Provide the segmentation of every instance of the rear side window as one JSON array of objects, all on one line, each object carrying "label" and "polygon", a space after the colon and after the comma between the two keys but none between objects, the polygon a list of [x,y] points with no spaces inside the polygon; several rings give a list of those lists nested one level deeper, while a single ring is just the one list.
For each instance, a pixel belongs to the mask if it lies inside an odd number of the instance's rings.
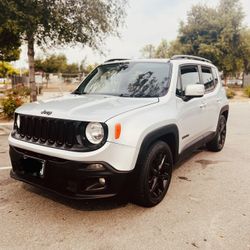
[{"label": "rear side window", "polygon": [[208,67],[203,67],[202,65],[201,69],[202,77],[204,85],[206,92],[213,90],[215,86],[214,78],[213,76],[212,69]]},{"label": "rear side window", "polygon": [[181,81],[183,90],[185,91],[187,85],[200,84],[199,73],[198,68],[199,67],[195,65],[191,65],[189,66],[185,66],[181,67]]}]

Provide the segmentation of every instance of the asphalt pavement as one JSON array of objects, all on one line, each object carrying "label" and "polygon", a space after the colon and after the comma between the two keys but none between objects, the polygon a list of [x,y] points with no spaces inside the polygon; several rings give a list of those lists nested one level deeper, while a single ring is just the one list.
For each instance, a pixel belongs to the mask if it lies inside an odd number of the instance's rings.
[{"label": "asphalt pavement", "polygon": [[161,204],[151,209],[143,208],[130,203],[121,203],[116,200],[84,202],[77,202],[60,198],[10,178],[8,167],[10,163],[8,155],[7,135],[0,135],[0,249],[154,249],[217,249],[233,249],[250,250],[250,102],[235,103],[235,102],[230,105],[227,140],[223,151],[216,153],[200,150],[174,169],[172,182],[167,195]]}]

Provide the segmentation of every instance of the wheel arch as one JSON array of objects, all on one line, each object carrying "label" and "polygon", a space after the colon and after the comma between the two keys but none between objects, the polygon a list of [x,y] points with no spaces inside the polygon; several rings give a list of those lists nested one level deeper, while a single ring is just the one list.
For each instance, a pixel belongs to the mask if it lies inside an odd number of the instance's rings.
[{"label": "wheel arch", "polygon": [[229,105],[226,105],[222,107],[220,112],[220,116],[221,115],[225,116],[227,122],[228,118],[229,112]]},{"label": "wheel arch", "polygon": [[178,160],[179,140],[179,132],[177,126],[174,124],[170,124],[157,129],[153,131],[146,135],[141,144],[137,160],[137,164],[142,159],[143,159],[147,151],[151,145],[155,142],[160,140],[166,142],[170,148],[172,153],[174,163]]}]

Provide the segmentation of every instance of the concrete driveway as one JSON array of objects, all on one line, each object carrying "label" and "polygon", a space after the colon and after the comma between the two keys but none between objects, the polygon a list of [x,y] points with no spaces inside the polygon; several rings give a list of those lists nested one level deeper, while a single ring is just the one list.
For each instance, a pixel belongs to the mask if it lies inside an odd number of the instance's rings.
[{"label": "concrete driveway", "polygon": [[[218,154],[205,151],[197,151],[188,159],[175,169],[170,189],[164,201],[155,208],[147,209],[131,204],[120,204],[116,201],[76,202],[56,197],[22,183],[10,179],[8,169],[0,169],[0,249],[124,249],[204,249],[250,249],[250,102],[231,103],[227,140],[224,150]],[[0,136],[0,168],[10,165],[7,156],[7,136]]]}]

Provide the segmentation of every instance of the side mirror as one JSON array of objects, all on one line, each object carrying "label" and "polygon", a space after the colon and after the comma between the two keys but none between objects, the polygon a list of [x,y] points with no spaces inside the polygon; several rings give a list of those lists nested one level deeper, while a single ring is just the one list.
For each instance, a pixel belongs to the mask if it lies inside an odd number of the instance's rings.
[{"label": "side mirror", "polygon": [[205,92],[205,88],[203,84],[194,84],[190,85],[187,85],[185,91],[185,96],[188,97],[200,97],[204,96]]}]

